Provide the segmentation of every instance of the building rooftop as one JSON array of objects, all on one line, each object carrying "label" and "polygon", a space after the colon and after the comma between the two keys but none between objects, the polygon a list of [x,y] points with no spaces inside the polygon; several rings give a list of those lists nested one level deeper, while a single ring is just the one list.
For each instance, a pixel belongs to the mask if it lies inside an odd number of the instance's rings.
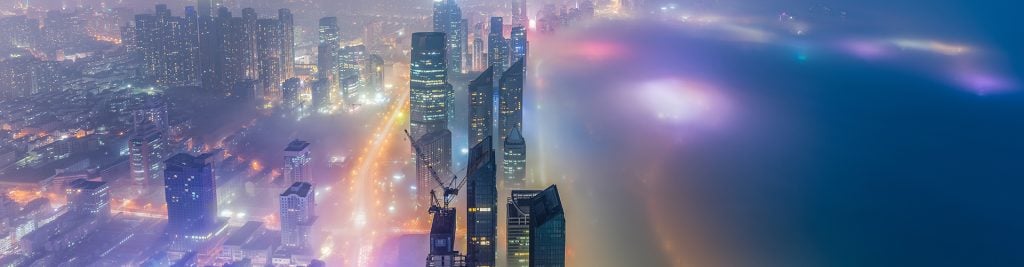
[{"label": "building rooftop", "polygon": [[556,185],[551,185],[532,199],[531,200],[530,216],[531,218],[530,222],[532,226],[543,224],[552,218],[556,216],[564,214],[564,212],[558,191]]},{"label": "building rooftop", "polygon": [[107,184],[105,182],[97,181],[91,181],[83,179],[77,179],[69,183],[70,188],[80,189],[93,190],[103,187]]},{"label": "building rooftop", "polygon": [[525,140],[522,135],[520,130],[517,128],[512,128],[514,129],[510,130],[504,141],[505,146],[506,145],[525,145]]},{"label": "building rooftop", "polygon": [[295,182],[284,192],[280,196],[285,197],[283,196],[296,195],[302,197],[306,197],[312,190],[312,184],[305,182]]},{"label": "building rooftop", "polygon": [[285,150],[286,151],[295,152],[302,151],[306,149],[307,149],[310,144],[309,142],[304,141],[296,139],[296,140],[291,141],[287,146]]},{"label": "building rooftop", "polygon": [[248,221],[241,227],[233,232],[224,243],[224,245],[239,246],[243,245],[255,237],[255,233],[263,227],[263,223],[258,221]]}]

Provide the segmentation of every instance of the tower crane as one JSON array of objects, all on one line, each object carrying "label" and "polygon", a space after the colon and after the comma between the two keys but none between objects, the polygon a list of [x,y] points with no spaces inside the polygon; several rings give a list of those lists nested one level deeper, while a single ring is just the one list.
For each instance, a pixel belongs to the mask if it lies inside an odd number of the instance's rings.
[{"label": "tower crane", "polygon": [[424,162],[427,167],[432,178],[442,189],[442,193],[443,195],[441,200],[438,199],[436,191],[433,189],[430,190],[431,202],[431,206],[428,211],[431,214],[441,211],[446,211],[451,209],[451,204],[456,198],[461,188],[465,186],[467,179],[461,179],[454,173],[452,173],[452,178],[446,183],[443,181],[433,167],[431,162],[426,156],[420,147],[418,143],[409,132],[408,130],[404,130],[405,134],[410,142],[418,159]]}]

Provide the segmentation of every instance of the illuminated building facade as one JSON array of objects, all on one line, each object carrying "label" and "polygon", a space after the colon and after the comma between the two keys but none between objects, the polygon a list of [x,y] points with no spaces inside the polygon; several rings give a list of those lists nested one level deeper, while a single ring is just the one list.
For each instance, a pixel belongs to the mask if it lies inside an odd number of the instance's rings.
[{"label": "illuminated building facade", "polygon": [[532,198],[542,191],[539,190],[512,190],[506,208],[507,213],[506,226],[506,245],[507,267],[529,267],[529,251],[530,225],[529,220]]},{"label": "illuminated building facade", "polygon": [[522,188],[525,186],[526,166],[526,143],[519,129],[515,128],[509,133],[504,141],[502,162],[503,174],[505,188]]},{"label": "illuminated building facade", "polygon": [[65,190],[69,213],[104,218],[110,215],[110,188],[106,182],[96,181],[91,181],[83,179],[77,179],[70,182]]},{"label": "illuminated building facade", "polygon": [[319,20],[318,25],[318,35],[317,64],[317,79],[326,81],[328,86],[328,97],[332,99],[327,103],[334,103],[336,99],[333,99],[333,95],[340,90],[340,83],[338,75],[338,54],[340,47],[340,29],[338,25],[336,17],[324,17]]},{"label": "illuminated building facade", "polygon": [[484,141],[477,144],[469,151],[469,163],[466,176],[467,182],[466,188],[467,200],[467,266],[495,266],[497,234],[497,194],[496,167],[494,151],[490,137],[486,137]]},{"label": "illuminated building facade", "polygon": [[[521,59],[525,59],[528,55],[529,43],[527,38],[527,34],[526,27],[521,25],[522,26],[516,26],[511,28],[510,45],[510,62],[515,62]],[[525,63],[523,66],[525,67]]]},{"label": "illuminated building facade", "polygon": [[412,45],[410,75],[410,121],[411,133],[415,139],[429,133],[447,128],[448,116],[448,105],[453,94],[451,85],[447,81],[447,75],[445,49],[445,34],[438,32],[420,32],[412,34]]},{"label": "illuminated building facade", "polygon": [[213,163],[211,159],[212,154],[204,154],[196,157],[182,152],[165,161],[164,179],[168,221],[167,232],[174,237],[184,237],[190,239],[205,239],[209,237],[217,215],[217,197]]},{"label": "illuminated building facade", "polygon": [[310,164],[311,160],[310,143],[305,141],[297,140],[292,140],[287,146],[284,151],[284,159],[283,176],[286,183],[305,182],[313,182],[312,173]]},{"label": "illuminated building facade", "polygon": [[499,129],[501,132],[501,140],[505,140],[510,132],[514,129],[522,130],[523,82],[524,84],[524,75],[523,60],[521,59],[502,74],[499,81]]},{"label": "illuminated building facade", "polygon": [[134,184],[141,185],[146,185],[159,182],[161,171],[163,165],[161,162],[166,152],[166,144],[163,133],[153,128],[148,128],[134,134],[129,140],[129,165],[132,179]]},{"label": "illuminated building facade", "polygon": [[279,100],[282,80],[281,59],[282,36],[280,24],[278,20],[274,19],[257,19],[257,36],[258,74],[261,85],[261,90],[260,95],[264,100],[273,101]]},{"label": "illuminated building facade", "polygon": [[469,84],[468,88],[469,100],[469,125],[468,144],[476,144],[481,142],[486,138],[493,135],[493,112],[494,102],[493,67],[489,67]]},{"label": "illuminated building facade", "polygon": [[[451,132],[446,128],[426,134],[416,141],[422,155],[416,159],[417,199],[417,204],[426,207],[430,207],[430,190],[435,187],[439,186],[430,172],[428,165],[434,170],[442,181],[447,181],[452,166],[451,153]],[[438,197],[441,197],[440,192],[438,192]]]},{"label": "illuminated building facade", "polygon": [[446,37],[446,44],[447,66],[449,71],[453,73],[463,73],[463,59],[466,47],[466,22],[462,17],[461,9],[458,5],[455,0],[440,0],[434,1],[433,18],[434,27],[432,31],[445,33]]},{"label": "illuminated building facade", "polygon": [[315,190],[312,184],[307,182],[295,182],[280,195],[281,240],[281,244],[288,248],[301,250],[311,248],[311,241],[310,230],[317,217],[315,213]]},{"label": "illuminated building facade", "polygon": [[294,19],[290,9],[278,9],[278,21],[280,24],[280,31],[281,47],[280,51],[281,75],[282,79],[287,79],[295,77],[294,66]]},{"label": "illuminated building facade", "polygon": [[509,53],[508,49],[507,40],[504,36],[503,29],[503,21],[502,17],[490,17],[490,30],[488,36],[488,42],[487,46],[488,50],[488,65],[495,68],[499,71],[504,70],[508,64],[508,57]]}]

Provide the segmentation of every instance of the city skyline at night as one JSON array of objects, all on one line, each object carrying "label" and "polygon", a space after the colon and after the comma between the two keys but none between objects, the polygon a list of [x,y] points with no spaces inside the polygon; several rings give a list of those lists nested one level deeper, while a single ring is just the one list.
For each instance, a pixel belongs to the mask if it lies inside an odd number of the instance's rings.
[{"label": "city skyline at night", "polygon": [[1014,19],[1024,4],[1006,1],[645,0],[35,0],[0,1],[0,261],[0,266],[275,266],[433,267],[594,266],[1022,266],[1024,258],[1013,241],[1024,237],[1020,175],[1024,152],[1024,31]]}]

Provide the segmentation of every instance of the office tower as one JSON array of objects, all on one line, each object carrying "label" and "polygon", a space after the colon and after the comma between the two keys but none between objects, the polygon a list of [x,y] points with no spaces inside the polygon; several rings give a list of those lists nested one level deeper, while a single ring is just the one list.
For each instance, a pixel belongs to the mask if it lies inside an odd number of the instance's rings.
[{"label": "office tower", "polygon": [[[510,41],[510,62],[515,62],[521,59],[525,60],[528,54],[529,44],[527,37],[527,32],[525,26],[517,26],[512,28],[511,32]],[[523,67],[527,66],[524,62]]]},{"label": "office tower", "polygon": [[352,103],[359,94],[359,89],[363,87],[363,84],[359,74],[359,70],[349,69],[340,69],[339,74],[341,93],[340,97],[347,103]]},{"label": "office tower", "polygon": [[521,131],[523,126],[522,121],[523,92],[524,76],[523,59],[520,59],[503,73],[499,81],[499,129],[501,132],[501,140],[505,140],[512,129],[518,129]]},{"label": "office tower", "polygon": [[296,139],[290,142],[284,150],[284,160],[283,175],[285,183],[304,182],[312,183],[313,181],[310,163],[311,162],[310,143]]},{"label": "office tower", "polygon": [[497,226],[497,193],[496,168],[494,150],[492,146],[491,137],[487,137],[484,141],[477,144],[470,150],[468,167],[466,176],[467,182],[467,206],[468,210],[467,219],[467,266],[495,266],[495,262]]},{"label": "office tower", "polygon": [[301,79],[292,77],[284,81],[282,85],[282,95],[283,103],[286,108],[294,108],[299,106],[301,101],[299,98],[303,88],[303,84]]},{"label": "office tower", "polygon": [[534,197],[531,201],[529,220],[530,225],[529,234],[529,266],[544,267],[565,267],[565,251],[566,229],[564,211],[556,185],[552,185]]},{"label": "office tower", "polygon": [[410,73],[410,124],[413,137],[418,139],[425,134],[447,128],[447,109],[448,99],[452,90],[451,85],[447,83],[445,47],[445,34],[438,32],[420,32],[412,34],[412,45]]},{"label": "office tower", "polygon": [[327,80],[323,79],[319,79],[314,81],[311,87],[311,100],[313,109],[317,110],[321,110],[327,108],[330,104],[331,95],[330,94],[330,84]]},{"label": "office tower", "polygon": [[487,67],[487,60],[485,56],[485,50],[486,50],[483,39],[478,36],[473,39],[472,47],[472,56],[470,57],[472,64],[472,69],[475,71],[483,69]]},{"label": "office tower", "polygon": [[416,160],[417,198],[417,205],[424,207],[429,207],[431,203],[430,198],[430,190],[439,186],[433,177],[428,166],[433,169],[442,181],[447,181],[451,171],[452,162],[451,155],[451,132],[446,129],[441,129],[429,133],[416,140],[416,146],[418,146],[421,154]]},{"label": "office tower", "polygon": [[168,126],[168,107],[165,101],[163,101],[162,95],[136,94],[132,95],[133,100],[131,112],[132,131],[137,132],[147,129],[152,128],[158,131],[165,131]]},{"label": "office tower", "polygon": [[318,44],[329,44],[335,47],[340,47],[340,29],[336,17],[323,17],[318,22]]},{"label": "office tower", "polygon": [[488,35],[488,65],[494,67],[496,71],[500,72],[504,70],[507,64],[508,50],[507,40],[504,38],[502,17],[491,17],[490,22],[490,31]]},{"label": "office tower", "polygon": [[162,132],[154,128],[149,128],[136,132],[129,140],[129,165],[133,184],[138,185],[147,185],[156,183],[160,180],[161,170],[164,166],[161,162],[166,152],[166,144]]},{"label": "office tower", "polygon": [[447,267],[466,266],[465,256],[461,255],[456,251],[454,246],[456,229],[456,211],[453,207],[446,209],[440,209],[432,214],[431,228],[429,236],[430,247],[426,266],[431,267]]},{"label": "office tower", "polygon": [[278,9],[278,20],[280,24],[281,42],[280,56],[281,60],[281,75],[283,79],[287,79],[295,77],[294,68],[294,19],[289,9]]},{"label": "office tower", "polygon": [[282,81],[281,66],[281,46],[282,40],[280,23],[275,19],[257,19],[257,36],[258,75],[261,86],[261,95],[265,101],[275,101],[280,99],[280,86]]},{"label": "office tower", "polygon": [[493,83],[493,67],[489,67],[476,78],[470,82],[468,87],[469,101],[469,123],[468,144],[476,144],[481,142],[486,138],[493,135],[492,131],[493,125],[494,90]]},{"label": "office tower", "polygon": [[502,165],[503,169],[503,175],[505,182],[505,188],[522,188],[525,186],[526,166],[526,143],[519,129],[514,127],[504,140]]},{"label": "office tower", "polygon": [[110,215],[110,196],[109,187],[106,182],[96,181],[91,181],[83,179],[77,179],[70,182],[65,190],[68,208],[68,212],[73,214],[93,216],[104,218]]},{"label": "office tower", "polygon": [[214,225],[217,213],[217,197],[212,154],[204,154],[196,157],[182,152],[165,161],[164,179],[168,221],[167,229],[169,235],[194,240],[201,240],[209,238],[212,232],[210,228]]},{"label": "office tower", "polygon": [[338,75],[338,51],[340,47],[340,33],[336,17],[324,17],[319,20],[318,25],[318,33],[317,70],[317,79],[324,80],[328,83],[329,90],[328,94],[332,96],[330,103],[336,102],[333,96],[340,91],[340,83]]},{"label": "office tower", "polygon": [[465,52],[466,29],[462,15],[461,9],[454,0],[440,0],[434,2],[433,18],[434,26],[433,31],[445,33],[446,37],[446,45],[447,67],[450,72],[455,73],[463,73],[463,56]]},{"label": "office tower", "polygon": [[530,206],[532,203],[532,198],[541,192],[541,190],[512,190],[507,205],[506,244],[507,254],[507,267],[525,267],[529,266],[529,251],[530,225],[529,221],[530,211]]},{"label": "office tower", "polygon": [[295,182],[280,195],[281,240],[281,245],[290,249],[307,249],[311,248],[311,242],[310,230],[317,218],[315,214],[315,190],[313,184],[306,182]]},{"label": "office tower", "polygon": [[374,54],[370,54],[367,58],[364,69],[365,83],[367,89],[371,92],[382,92],[384,88],[384,62],[381,56]]}]

